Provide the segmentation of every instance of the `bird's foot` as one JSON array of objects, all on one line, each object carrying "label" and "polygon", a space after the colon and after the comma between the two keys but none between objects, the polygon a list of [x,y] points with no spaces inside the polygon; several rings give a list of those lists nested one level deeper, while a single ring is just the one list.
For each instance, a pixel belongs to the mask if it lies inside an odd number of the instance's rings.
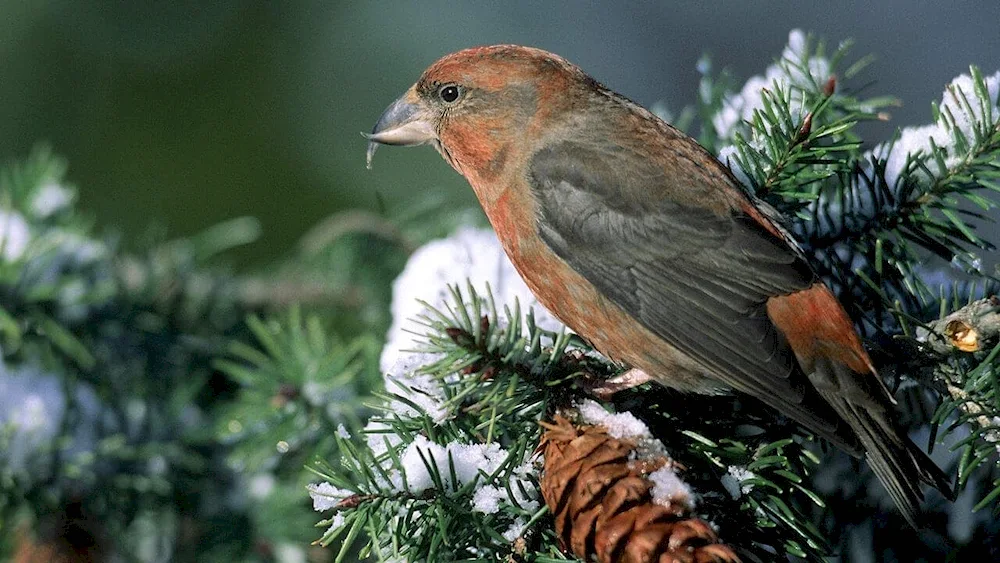
[{"label": "bird's foot", "polygon": [[652,377],[644,371],[637,368],[632,368],[619,375],[605,380],[595,381],[587,385],[586,389],[588,393],[603,401],[609,401],[613,395],[619,392],[642,385],[652,380]]}]

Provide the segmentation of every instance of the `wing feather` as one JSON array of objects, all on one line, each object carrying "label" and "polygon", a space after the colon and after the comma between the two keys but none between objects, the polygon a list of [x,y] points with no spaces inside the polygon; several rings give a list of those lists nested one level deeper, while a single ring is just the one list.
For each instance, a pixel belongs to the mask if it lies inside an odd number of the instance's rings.
[{"label": "wing feather", "polygon": [[529,178],[538,206],[537,228],[542,240],[571,267],[646,328],[709,369],[723,383],[763,400],[849,451],[857,451],[856,441],[841,428],[841,420],[810,386],[785,339],[766,314],[766,301],[772,297],[808,289],[816,281],[812,271],[794,247],[740,212],[722,213],[706,205],[681,204],[715,196],[719,186],[704,185],[704,193],[687,194],[682,198],[667,197],[672,188],[671,179],[642,156],[617,146],[614,150],[590,147],[580,142],[561,142],[537,152],[532,158]]}]

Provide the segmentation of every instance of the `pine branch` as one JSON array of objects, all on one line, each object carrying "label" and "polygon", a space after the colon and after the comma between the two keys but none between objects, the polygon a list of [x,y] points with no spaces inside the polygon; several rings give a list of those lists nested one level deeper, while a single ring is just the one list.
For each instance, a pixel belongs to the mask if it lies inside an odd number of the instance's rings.
[{"label": "pine branch", "polygon": [[[790,34],[790,41],[780,61],[768,68],[766,77],[753,77],[739,94],[731,94],[723,99],[720,109],[711,119],[721,138],[730,140],[733,144],[719,150],[719,156],[758,197],[767,201],[785,214],[806,216],[803,212],[810,202],[818,198],[827,184],[849,171],[851,160],[861,145],[861,140],[852,130],[860,122],[886,118],[881,109],[896,103],[894,99],[886,98],[860,100],[839,87],[837,75],[841,61],[849,51],[850,43],[844,41],[829,58],[824,55],[824,45],[797,31]],[[865,66],[862,61],[843,72],[850,77]]]},{"label": "pine branch", "polygon": [[[481,296],[471,288],[464,293],[453,289],[451,304],[423,314],[417,373],[397,380],[398,393],[386,395],[381,414],[374,415],[364,433],[367,446],[342,442],[339,466],[320,465],[315,470],[340,497],[335,504],[320,501],[317,488],[312,492],[318,507],[338,507],[338,515],[322,524],[331,526],[320,542],[325,544],[370,530],[388,530],[370,534],[365,552],[417,560],[440,558],[504,557],[515,551],[516,537],[531,538],[519,556],[527,559],[549,557],[560,552],[544,509],[538,510],[538,477],[529,453],[538,446],[542,431],[537,421],[550,416],[557,407],[578,404],[588,393],[587,378],[606,377],[621,370],[578,347],[570,336],[535,327],[530,313],[522,319],[517,305],[500,313],[490,295]],[[815,461],[802,444],[790,437],[793,426],[768,425],[772,429],[746,440],[736,440],[719,418],[744,426],[750,421],[729,406],[729,415],[709,419],[715,424],[701,425],[705,405],[697,400],[661,411],[656,393],[646,388],[644,405],[628,408],[651,423],[700,489],[699,513],[724,524],[724,537],[743,538],[735,548],[746,561],[765,561],[775,552],[793,553],[818,562],[824,552],[823,540],[787,495],[807,504],[820,501],[803,480]],[[424,514],[424,519],[411,521],[399,514]],[[431,513],[444,519],[426,528]],[[627,393],[619,399],[628,403],[637,397]],[[728,490],[737,474],[736,493]],[[436,384],[431,386],[420,377],[430,377]],[[479,460],[471,469],[469,459]]]},{"label": "pine branch", "polygon": [[[939,405],[933,419],[934,424],[945,426],[948,433],[954,433],[963,427],[971,433],[952,447],[963,451],[959,469],[959,485],[965,487],[974,471],[988,464],[996,465],[1000,458],[1000,383],[998,376],[996,358],[1000,353],[1000,300],[992,296],[968,304],[918,330],[918,338],[933,357],[925,364],[936,384],[944,387],[946,399]],[[1000,495],[1000,477],[991,491],[976,505],[977,510],[989,505]]]},{"label": "pine branch", "polygon": [[957,350],[963,352],[976,352],[982,350],[987,343],[1000,341],[1000,299],[996,295],[973,302],[938,319],[927,324],[926,328],[918,334],[937,354],[948,354]]},{"label": "pine branch", "polygon": [[239,384],[238,398],[222,410],[217,431],[221,441],[231,445],[230,459],[251,473],[268,470],[281,475],[304,465],[307,457],[335,455],[335,435],[345,435],[352,429],[358,429],[371,412],[360,402],[371,397],[380,377],[375,371],[375,344],[372,338],[360,337],[349,343],[340,342],[316,315],[304,315],[298,306],[291,308],[286,318],[265,321],[253,316],[247,321],[256,341],[253,345],[235,341],[230,345],[230,358],[216,360],[215,365]]},{"label": "pine branch", "polygon": [[[854,163],[837,200],[830,198],[817,204],[817,211],[837,205],[835,212],[825,211],[827,220],[814,221],[806,227],[803,241],[813,252],[829,254],[837,248],[881,249],[873,265],[880,269],[884,263],[892,267],[917,262],[919,257],[909,243],[930,251],[948,261],[968,255],[968,247],[990,250],[993,245],[977,236],[962,217],[989,219],[958,207],[958,196],[987,212],[995,207],[995,201],[978,193],[983,189],[997,191],[996,179],[1000,176],[1000,116],[985,110],[978,112],[971,110],[972,104],[995,105],[996,101],[985,98],[968,98],[952,87],[945,96],[961,96],[960,101],[946,106],[950,113],[941,113],[934,129],[921,128],[904,131],[900,138]],[[975,92],[982,93],[987,87],[982,76],[973,68]],[[962,130],[971,128],[975,133],[970,139]],[[916,294],[926,293],[926,288],[916,287]],[[961,121],[952,112],[959,113]]]},{"label": "pine branch", "polygon": [[[64,507],[78,506],[84,520],[95,524],[106,542],[107,557],[120,559],[167,558],[213,560],[211,553],[230,553],[224,560],[239,558],[255,540],[244,504],[218,501],[252,495],[236,465],[224,464],[227,446],[212,437],[210,422],[231,397],[232,383],[211,367],[213,362],[244,330],[242,320],[252,304],[239,302],[239,281],[205,265],[220,252],[254,238],[259,230],[254,220],[241,219],[162,246],[142,257],[122,257],[115,243],[93,234],[93,224],[74,207],[75,191],[64,180],[65,163],[38,149],[26,161],[6,167],[0,174],[0,404],[0,536],[10,537],[16,522],[26,518],[35,532],[56,524]],[[142,273],[143,279],[129,287],[119,275],[122,262]],[[293,424],[282,438],[294,442],[302,431]],[[13,547],[0,542],[0,560]],[[173,534],[179,524],[195,533]],[[297,488],[300,505],[306,496]]]}]

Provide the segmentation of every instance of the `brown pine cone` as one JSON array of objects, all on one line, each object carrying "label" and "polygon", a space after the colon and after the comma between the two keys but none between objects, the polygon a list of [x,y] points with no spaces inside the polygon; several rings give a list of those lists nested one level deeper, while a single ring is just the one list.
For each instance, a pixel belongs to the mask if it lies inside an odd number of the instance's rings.
[{"label": "brown pine cone", "polygon": [[540,446],[544,453],[544,470],[541,480],[541,492],[555,519],[556,532],[566,548],[584,561],[596,560],[601,563],[723,563],[740,562],[731,548],[718,543],[718,536],[704,520],[690,516],[689,498],[681,494],[654,503],[651,491],[653,483],[645,476],[673,462],[665,457],[629,460],[637,445],[635,440],[612,438],[602,426],[574,426],[564,417],[557,415],[553,424],[542,423],[546,430]]}]

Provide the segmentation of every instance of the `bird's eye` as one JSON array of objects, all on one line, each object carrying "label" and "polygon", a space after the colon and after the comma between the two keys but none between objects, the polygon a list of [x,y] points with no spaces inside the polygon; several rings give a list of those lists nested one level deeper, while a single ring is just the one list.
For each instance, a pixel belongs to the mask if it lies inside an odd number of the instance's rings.
[{"label": "bird's eye", "polygon": [[453,84],[451,85],[445,85],[440,88],[438,92],[440,99],[447,103],[453,103],[460,97],[460,90],[458,86]]}]

